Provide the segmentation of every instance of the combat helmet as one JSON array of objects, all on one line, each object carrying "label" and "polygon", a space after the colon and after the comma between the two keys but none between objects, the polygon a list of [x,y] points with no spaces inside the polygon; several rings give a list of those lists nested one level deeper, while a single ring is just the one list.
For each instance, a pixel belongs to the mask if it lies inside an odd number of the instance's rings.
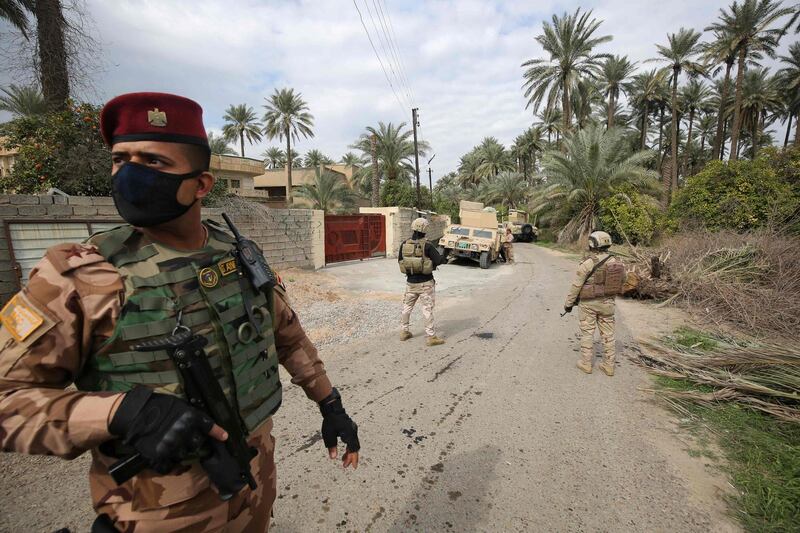
[{"label": "combat helmet", "polygon": [[612,240],[610,235],[603,231],[595,231],[590,234],[589,239],[589,249],[605,249],[609,248],[612,244]]},{"label": "combat helmet", "polygon": [[412,222],[411,227],[412,231],[414,231],[425,234],[427,231],[430,222],[426,219],[421,217],[416,219]]}]

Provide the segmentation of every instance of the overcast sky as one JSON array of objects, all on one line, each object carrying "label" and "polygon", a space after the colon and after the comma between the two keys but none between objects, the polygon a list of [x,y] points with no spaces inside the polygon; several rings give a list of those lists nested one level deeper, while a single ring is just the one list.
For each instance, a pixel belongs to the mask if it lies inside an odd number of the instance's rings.
[{"label": "overcast sky", "polygon": [[[580,6],[604,21],[598,33],[613,35],[614,40],[602,49],[640,61],[655,56],[655,43],[666,43],[666,34],[684,26],[700,30],[715,19],[720,8],[729,3],[712,0],[583,0],[512,0],[506,1],[456,0],[446,1],[356,0],[371,36],[397,90],[395,96],[370,45],[353,0],[246,1],[237,0],[85,0],[102,50],[102,65],[94,81],[95,91],[84,96],[99,103],[127,91],[162,91],[182,94],[197,100],[204,108],[206,126],[219,131],[226,106],[245,102],[262,114],[264,98],[276,88],[292,87],[303,95],[314,117],[315,138],[301,140],[297,148],[301,153],[315,147],[337,160],[365,128],[380,121],[410,123],[409,92],[420,111],[421,134],[437,154],[432,166],[435,178],[456,168],[459,156],[490,134],[507,145],[533,121],[522,93],[522,61],[542,55],[534,37],[540,33],[543,20]],[[395,81],[381,41],[384,35],[377,7],[387,11],[408,81],[408,90]],[[259,158],[267,146],[279,143],[266,141],[246,148],[246,155]],[[0,71],[0,84],[8,83],[8,74]],[[0,39],[7,38],[6,27],[0,25]]]}]

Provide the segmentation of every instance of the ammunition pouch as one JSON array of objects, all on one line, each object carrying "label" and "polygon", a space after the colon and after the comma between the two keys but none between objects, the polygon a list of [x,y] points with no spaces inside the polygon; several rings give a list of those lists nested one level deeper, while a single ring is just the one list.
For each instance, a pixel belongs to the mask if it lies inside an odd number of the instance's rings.
[{"label": "ammunition pouch", "polygon": [[433,262],[425,253],[425,240],[409,240],[404,242],[401,248],[401,252],[403,257],[399,262],[399,266],[401,273],[408,275],[422,274],[427,275],[432,274],[433,270]]},{"label": "ammunition pouch", "polygon": [[579,300],[583,301],[588,300],[609,297],[613,297],[622,293],[626,278],[626,271],[624,265],[619,261],[612,259],[601,263],[595,259],[596,267],[591,274],[582,288],[579,295]]}]

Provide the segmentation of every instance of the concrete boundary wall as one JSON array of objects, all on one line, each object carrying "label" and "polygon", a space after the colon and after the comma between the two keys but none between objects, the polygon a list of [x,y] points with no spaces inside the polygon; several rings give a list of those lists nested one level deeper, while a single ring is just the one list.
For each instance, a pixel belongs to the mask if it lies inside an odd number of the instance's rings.
[{"label": "concrete boundary wall", "polygon": [[[363,214],[384,214],[386,223],[386,241],[387,257],[397,257],[401,243],[412,236],[411,224],[418,215],[416,209],[400,207],[363,207],[358,210]],[[426,238],[435,245],[443,234],[446,227],[450,222],[449,216],[435,215],[429,218],[430,224]]]},{"label": "concrete boundary wall", "polygon": [[[324,212],[306,209],[271,209],[257,206],[245,213],[239,212],[233,213],[233,219],[241,233],[259,244],[271,266],[277,270],[293,267],[316,269],[324,267]],[[97,197],[33,195],[0,195],[0,306],[4,304],[20,287],[20,273],[12,254],[8,223],[19,222],[68,222],[101,223],[116,222],[123,223],[110,197]],[[213,219],[224,225],[221,215],[223,209],[203,208],[203,217]]]}]

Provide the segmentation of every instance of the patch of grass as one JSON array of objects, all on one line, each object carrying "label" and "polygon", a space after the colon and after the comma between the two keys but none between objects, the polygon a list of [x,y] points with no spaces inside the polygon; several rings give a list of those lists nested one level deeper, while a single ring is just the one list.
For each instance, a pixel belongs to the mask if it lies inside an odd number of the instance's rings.
[{"label": "patch of grass", "polygon": [[721,343],[719,339],[707,333],[689,328],[685,327],[681,327],[674,332],[674,334],[668,337],[668,343],[686,348],[702,351],[707,351],[716,347]]},{"label": "patch of grass", "polygon": [[[680,404],[714,433],[715,439],[727,458],[726,469],[739,494],[730,501],[734,514],[748,531],[773,533],[800,532],[800,426],[780,421],[735,403],[726,403],[710,407],[688,403]],[[662,387],[683,391],[710,392],[710,388],[684,380],[656,377],[656,382]],[[708,454],[703,442],[708,436],[701,431],[698,424],[694,432],[700,438],[701,450],[689,450],[689,454],[713,456]],[[692,344],[706,340],[687,332],[683,338],[693,340]]]}]

